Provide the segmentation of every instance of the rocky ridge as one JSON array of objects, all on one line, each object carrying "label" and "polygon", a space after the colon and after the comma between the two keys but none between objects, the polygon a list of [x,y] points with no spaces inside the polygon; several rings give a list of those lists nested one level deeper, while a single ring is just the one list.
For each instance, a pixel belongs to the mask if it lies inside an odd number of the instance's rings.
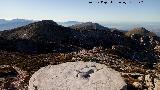
[{"label": "rocky ridge", "polygon": [[[76,30],[72,28],[64,27],[59,25],[53,21],[47,20],[42,21],[33,23],[26,26],[21,27],[8,31],[4,31],[0,32],[0,65],[8,65],[12,67],[7,70],[15,73],[13,77],[16,78],[16,80],[10,80],[10,77],[5,78],[3,75],[1,81],[0,79],[2,89],[8,89],[12,88],[12,90],[21,88],[25,88],[28,83],[29,79],[31,75],[42,67],[49,65],[55,65],[67,62],[84,61],[89,61],[104,64],[113,69],[121,73],[122,76],[127,84],[127,88],[130,90],[136,90],[153,89],[158,88],[159,82],[159,77],[160,67],[159,63],[160,53],[159,49],[160,43],[160,38],[154,35],[150,35],[145,33],[141,34],[136,33],[132,33],[128,36],[123,32],[116,30],[111,29],[109,30],[87,29],[85,28],[82,30]],[[18,71],[11,68],[18,67],[20,71],[24,71],[27,73],[27,77],[24,77],[24,79],[17,79]],[[6,75],[9,74],[9,76],[13,74],[4,70],[2,73]],[[11,84],[15,82],[22,82],[19,84]],[[11,87],[5,87],[7,81],[7,85],[11,85]],[[145,32],[150,32],[145,29]]]},{"label": "rocky ridge", "polygon": [[[152,33],[150,32],[144,28],[135,29],[139,31],[140,33],[130,32],[129,36],[125,35],[124,33],[117,30],[109,29],[103,30],[95,29],[92,27],[85,25],[87,24],[80,24],[76,25],[76,26],[84,28],[79,30],[75,30],[75,28],[69,28],[58,25],[57,23],[51,20],[45,20],[37,22],[36,22],[25,26],[7,31],[4,31],[0,32],[0,48],[1,50],[10,51],[14,51],[30,53],[44,53],[65,52],[70,52],[77,51],[83,49],[92,49],[93,47],[97,47],[101,46],[105,48],[111,49],[114,54],[121,56],[125,58],[137,60],[141,61],[145,61],[152,60],[150,63],[155,62],[159,59],[159,55],[157,52],[160,40],[160,38],[156,36],[146,34],[148,33]],[[91,26],[93,25],[92,24],[95,25],[94,23],[91,23]],[[89,27],[90,28],[85,28],[85,27]]]}]

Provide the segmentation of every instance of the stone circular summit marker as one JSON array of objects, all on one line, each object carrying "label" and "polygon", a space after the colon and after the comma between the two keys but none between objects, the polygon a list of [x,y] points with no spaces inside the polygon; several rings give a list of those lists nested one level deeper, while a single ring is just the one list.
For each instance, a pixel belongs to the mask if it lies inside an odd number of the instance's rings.
[{"label": "stone circular summit marker", "polygon": [[92,62],[68,62],[66,63],[65,63],[57,65],[50,65],[46,67],[41,68],[41,69],[34,73],[30,79],[29,84],[29,90],[120,90],[125,88],[126,84],[119,73],[103,64],[100,64]]}]

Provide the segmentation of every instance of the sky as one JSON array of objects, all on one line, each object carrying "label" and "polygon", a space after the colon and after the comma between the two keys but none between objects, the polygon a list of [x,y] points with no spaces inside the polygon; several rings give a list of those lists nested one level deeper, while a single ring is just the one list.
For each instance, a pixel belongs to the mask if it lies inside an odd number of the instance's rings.
[{"label": "sky", "polygon": [[[111,3],[104,4],[98,3],[100,4],[96,3],[101,0],[0,0],[0,18],[3,19],[13,19],[18,18],[23,19],[42,20],[46,19],[49,20],[53,20],[58,22],[65,21],[79,21],[84,22],[88,21],[97,22],[160,22],[160,0],[143,0],[143,3],[137,3],[142,0],[112,0],[113,1],[112,5]],[[121,3],[117,3],[121,1],[125,1],[127,3],[126,5]],[[111,0],[102,0],[104,1],[110,2]],[[94,3],[90,4],[89,5],[89,1],[91,1]]]}]

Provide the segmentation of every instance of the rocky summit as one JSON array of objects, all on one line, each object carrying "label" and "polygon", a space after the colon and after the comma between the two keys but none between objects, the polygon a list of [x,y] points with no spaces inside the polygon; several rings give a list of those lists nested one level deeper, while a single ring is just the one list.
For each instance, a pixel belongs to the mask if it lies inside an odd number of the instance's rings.
[{"label": "rocky summit", "polygon": [[139,27],[141,28],[135,28],[127,32],[126,33],[127,36],[130,36],[134,34],[142,35],[147,36],[156,36],[156,34],[147,30],[143,27]]},{"label": "rocky summit", "polygon": [[[116,79],[122,81],[123,78],[127,86],[125,87],[129,90],[143,90],[147,89],[152,90],[159,88],[160,74],[160,37],[157,36],[152,32],[142,27],[140,28],[136,28],[130,31],[126,32],[116,29],[104,27],[96,23],[91,22],[78,24],[70,27],[66,27],[59,25],[55,22],[51,20],[44,20],[36,22],[10,30],[0,31],[0,89],[5,90],[24,90],[28,89],[29,80],[33,74],[37,71],[39,72],[39,69],[46,66],[51,65],[51,67],[57,67],[65,65],[61,63],[82,61],[87,62],[94,62],[105,65],[114,70],[108,69],[114,72],[119,72],[122,78],[109,77],[114,80]],[[83,82],[86,82],[86,86],[88,84],[87,80],[90,80],[89,76],[88,71],[80,74],[77,78],[73,78],[73,81],[77,79],[81,80],[80,84],[83,84]],[[70,70],[73,71],[69,74],[73,74],[74,71],[75,70],[70,69],[68,70],[69,67],[76,68],[76,66],[69,65],[65,67],[68,71],[67,74]],[[90,75],[99,74],[101,70],[97,72],[90,68],[85,69],[94,72]],[[106,83],[105,88],[110,88],[106,85],[112,86],[116,84]],[[72,78],[74,75],[66,75],[66,78],[68,77]],[[81,70],[78,71],[83,72],[83,64]],[[46,74],[50,72],[46,70]],[[55,73],[53,74],[58,74],[61,72]],[[57,81],[50,83],[56,83]],[[36,87],[31,86],[35,89]],[[120,89],[121,87],[116,86]],[[61,80],[60,78],[56,80]],[[72,85],[77,85],[73,83]],[[86,87],[81,87],[84,89]],[[106,73],[102,73],[103,78],[103,74]],[[100,78],[100,82],[102,78]]]},{"label": "rocky summit", "polygon": [[102,30],[109,30],[109,28],[107,27],[105,27],[97,23],[87,22],[85,23],[77,24],[70,26],[70,28],[78,30],[84,30],[91,29],[89,30],[94,29],[97,30],[95,29]]},{"label": "rocky summit", "polygon": [[125,90],[126,86],[126,85],[120,74],[120,73],[117,72],[111,69],[104,65],[91,62],[67,62],[69,63],[64,63],[59,65],[51,66],[44,67],[34,73],[29,82],[29,90]]}]

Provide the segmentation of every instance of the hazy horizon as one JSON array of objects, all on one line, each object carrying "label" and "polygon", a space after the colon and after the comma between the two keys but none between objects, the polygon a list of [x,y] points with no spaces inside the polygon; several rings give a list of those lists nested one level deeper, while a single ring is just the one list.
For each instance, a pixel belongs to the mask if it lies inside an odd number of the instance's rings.
[{"label": "hazy horizon", "polygon": [[[151,0],[143,0],[145,2],[141,3],[137,3],[142,0],[112,0],[113,1],[112,5],[111,3],[106,4],[101,4],[95,3],[89,4],[89,1],[97,2],[102,0],[67,0],[69,1],[63,0],[1,0],[0,7],[1,13],[0,18],[5,19],[9,19],[20,18],[32,20],[41,20],[45,19],[49,20],[53,20],[57,22],[73,21],[88,22],[88,21],[95,22],[118,22],[116,23],[123,22],[128,22],[132,23],[141,22],[160,22],[160,11],[159,13],[160,7],[160,1],[158,0],[154,0],[154,2]],[[126,1],[127,3],[126,5],[122,4],[119,4],[118,1]],[[110,2],[111,0],[103,0]]]},{"label": "hazy horizon", "polygon": [[[142,27],[146,28],[148,30],[156,32],[159,32],[160,28],[160,22],[95,22],[93,23],[98,23],[103,26],[110,28],[116,28],[120,30],[124,30],[127,31],[133,29],[133,28]],[[80,23],[78,22],[80,21],[73,21],[69,20],[71,21],[66,21],[58,22],[54,20],[52,20],[58,23],[60,25],[67,26],[65,27],[70,26],[76,24]],[[29,19],[16,18],[14,19],[9,20],[10,21],[14,22],[11,20],[21,20],[19,21],[24,20],[25,20],[25,22],[29,20],[30,21]],[[1,18],[0,20],[2,20],[0,24],[5,25],[1,23],[3,23],[3,21]],[[38,21],[42,21],[40,20],[33,20],[33,22]],[[90,21],[85,21],[88,22]],[[86,22],[81,22],[84,23]],[[8,22],[8,18],[7,20]]]}]

